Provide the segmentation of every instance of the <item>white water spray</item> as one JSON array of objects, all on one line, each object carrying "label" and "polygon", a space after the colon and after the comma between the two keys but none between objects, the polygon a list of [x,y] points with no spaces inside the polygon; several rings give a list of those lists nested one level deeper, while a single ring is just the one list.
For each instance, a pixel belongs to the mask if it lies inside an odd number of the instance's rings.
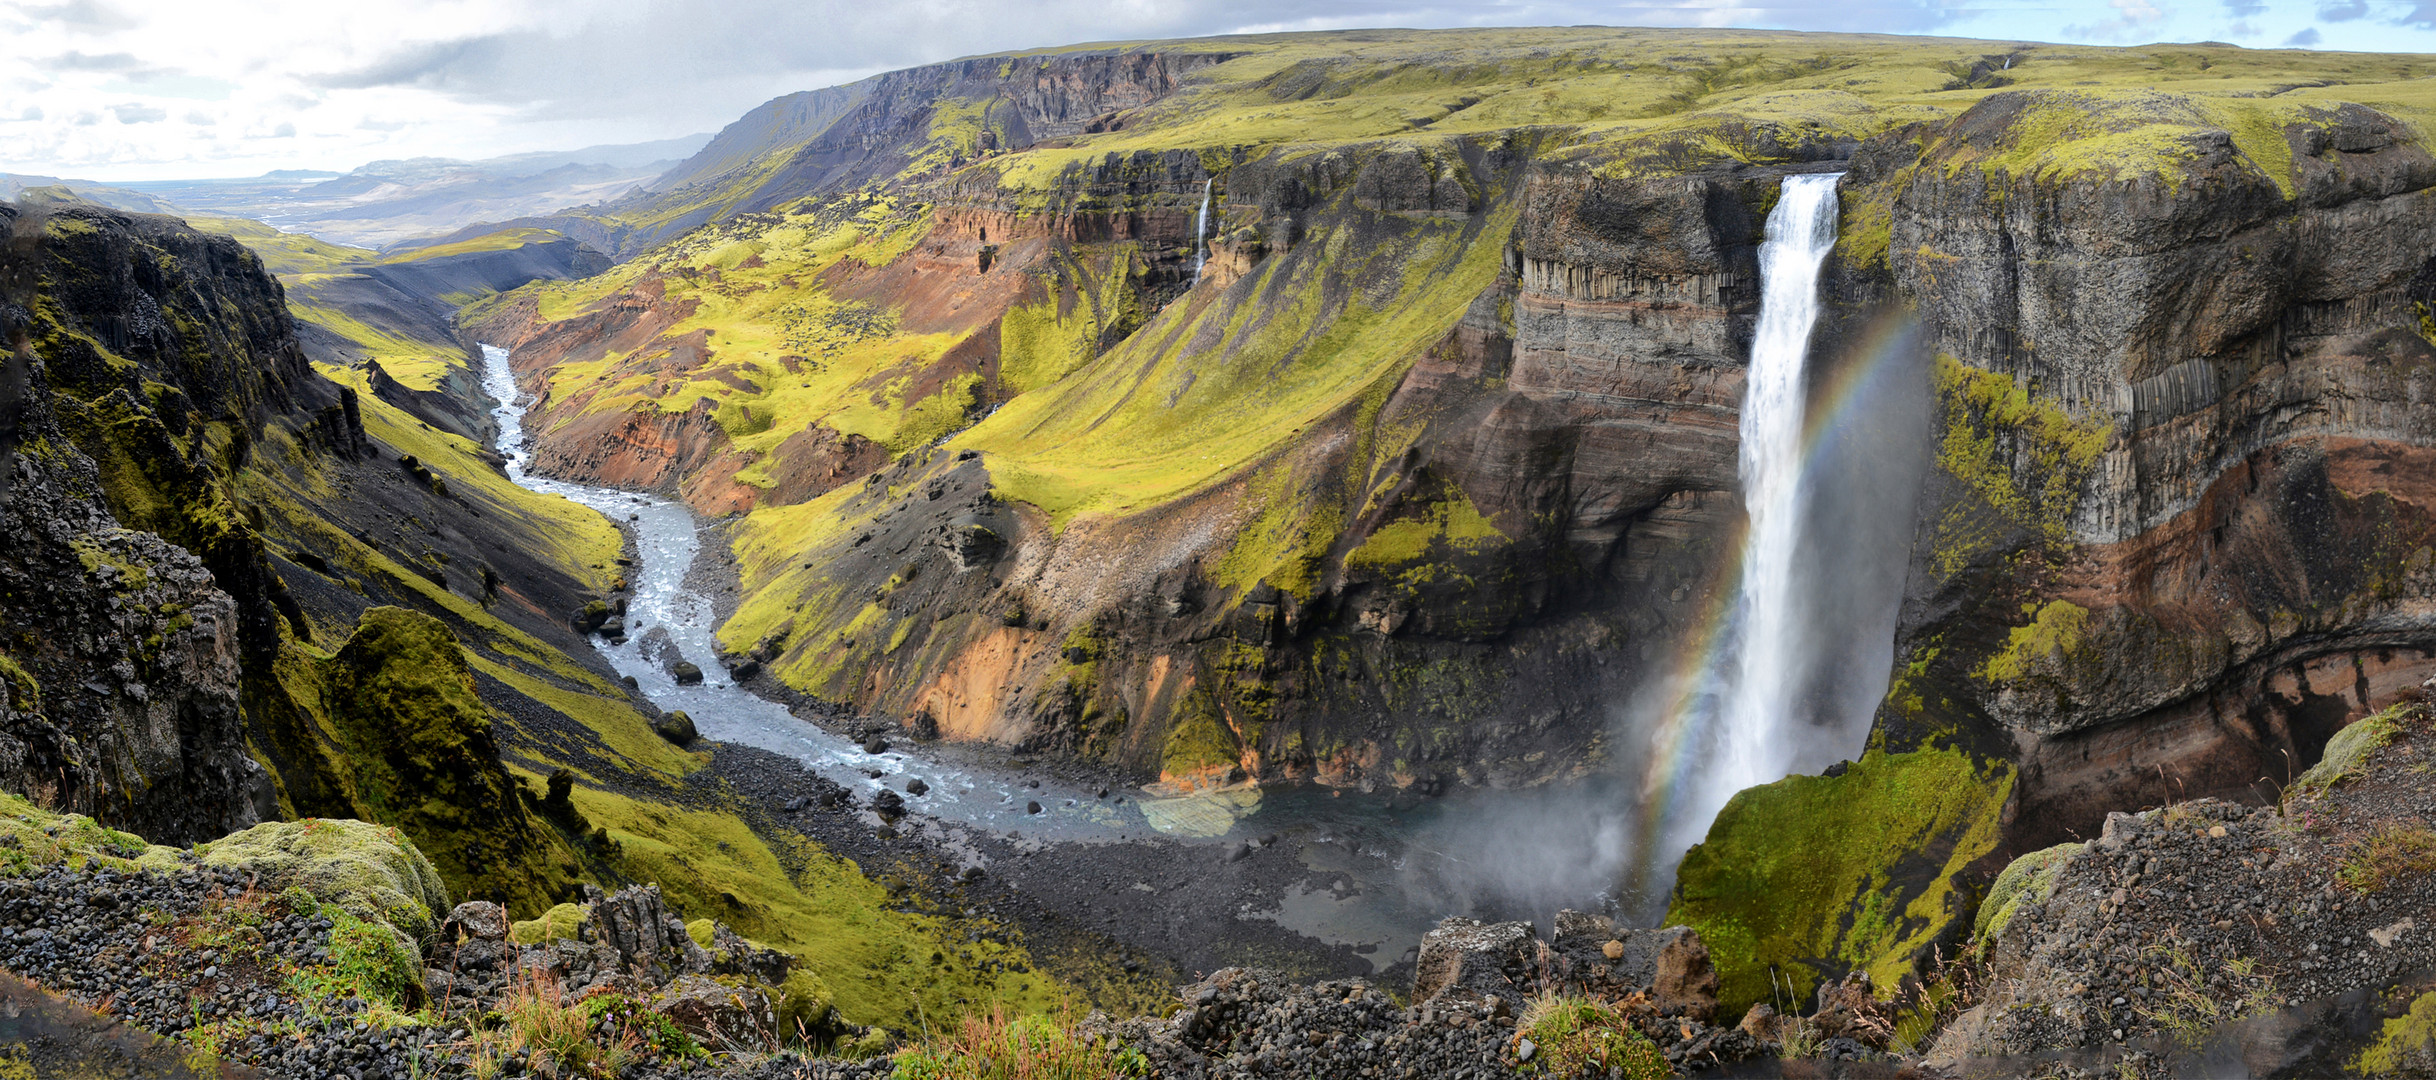
[{"label": "white water spray", "polygon": [[1716,695],[1714,723],[1705,742],[1711,758],[1670,828],[1675,852],[1697,840],[1733,793],[1786,776],[1806,742],[1794,728],[1803,690],[1813,674],[1817,654],[1801,604],[1813,584],[1801,578],[1809,565],[1803,557],[1806,359],[1819,308],[1817,284],[1821,263],[1835,241],[1837,174],[1787,177],[1768,223],[1760,254],[1762,301],[1747,372],[1740,422],[1739,473],[1749,522],[1741,559],[1740,588],[1731,616],[1734,642],[1705,676]]},{"label": "white water spray", "polygon": [[1205,179],[1204,191],[1196,221],[1196,246],[1195,283],[1201,278],[1208,250],[1207,238],[1207,225],[1211,202],[1214,177]]}]

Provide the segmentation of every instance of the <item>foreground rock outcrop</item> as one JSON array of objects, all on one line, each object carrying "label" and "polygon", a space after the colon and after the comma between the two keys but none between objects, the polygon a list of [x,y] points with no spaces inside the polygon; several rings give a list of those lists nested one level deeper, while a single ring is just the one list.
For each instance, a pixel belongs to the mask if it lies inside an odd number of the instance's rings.
[{"label": "foreground rock outcrop", "polygon": [[513,941],[506,910],[486,901],[455,905],[430,861],[395,830],[358,821],[313,819],[264,824],[188,850],[146,845],[141,839],[0,795],[0,968],[147,1032],[183,1042],[187,1062],[237,1075],[316,1077],[352,1072],[366,1076],[587,1075],[589,1069],[681,1068],[704,1049],[764,1055],[786,1046],[853,1050],[866,1031],[841,1022],[821,981],[713,920],[679,923],[655,888],[631,888],[553,909],[524,945]]},{"label": "foreground rock outcrop", "polygon": [[1987,957],[1987,996],[1939,1036],[1932,1062],[2061,1051],[2138,1052],[2165,1058],[2239,1057],[2255,1075],[2416,1075],[2409,1063],[2436,1052],[2427,1032],[2406,1022],[2436,996],[2436,787],[2426,772],[2436,753],[2436,717],[2422,700],[2409,700],[2342,730],[2322,763],[2296,780],[2280,804],[2257,808],[2210,798],[2109,818],[2100,838],[2025,855],[2000,875],[1979,916],[1979,947]]}]

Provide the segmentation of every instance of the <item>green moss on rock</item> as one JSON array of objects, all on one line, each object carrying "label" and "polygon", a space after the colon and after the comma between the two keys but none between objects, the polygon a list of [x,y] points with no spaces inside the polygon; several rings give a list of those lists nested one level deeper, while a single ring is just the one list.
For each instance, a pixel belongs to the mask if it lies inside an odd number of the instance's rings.
[{"label": "green moss on rock", "polygon": [[1163,749],[1161,765],[1163,778],[1175,779],[1239,764],[1241,751],[1238,739],[1219,712],[1216,702],[1206,690],[1198,688],[1188,695],[1168,733]]},{"label": "green moss on rock", "polygon": [[310,892],[320,903],[387,924],[413,941],[429,935],[450,907],[448,891],[432,862],[399,829],[353,820],[306,819],[298,821],[264,823],[200,847],[206,866],[249,869],[262,877],[261,886],[275,889],[300,888]]},{"label": "green moss on rock", "polygon": [[[553,940],[570,940],[576,937],[587,913],[585,907],[572,903],[561,903],[550,908],[535,919],[511,922],[510,940],[520,945],[537,945]],[[710,920],[699,920],[706,923]]]},{"label": "green moss on rock", "polygon": [[2353,1069],[2364,1076],[2418,1076],[2436,1072],[2436,991],[2418,996],[2403,1016],[2385,1021],[2377,1037],[2352,1064]]},{"label": "green moss on rock", "polygon": [[2029,853],[2014,860],[1996,878],[1980,906],[1975,922],[1975,934],[1985,943],[2002,934],[2023,903],[2040,901],[2049,895],[2055,881],[2072,856],[2086,846],[2079,843],[2066,843]]},{"label": "green moss on rock", "polygon": [[178,850],[146,843],[141,837],[102,826],[88,816],[51,813],[16,795],[0,794],[0,875],[24,875],[44,866],[63,864],[73,867],[100,865],[122,870],[174,871],[180,864]]},{"label": "green moss on rock", "polygon": [[0,693],[9,707],[26,712],[40,711],[41,688],[37,679],[13,658],[0,652]]},{"label": "green moss on rock", "polygon": [[2408,703],[2401,703],[2341,728],[2328,742],[2320,760],[2293,783],[2294,790],[2331,788],[2361,769],[2373,753],[2396,740],[2402,734],[2402,725],[2415,707]]},{"label": "green moss on rock", "polygon": [[799,967],[790,971],[781,987],[778,1005],[779,1030],[782,1039],[807,1041],[830,1025],[834,1011],[834,994],[818,975],[805,968]]},{"label": "green moss on rock", "polygon": [[2057,684],[2059,689],[2083,681],[2072,677],[2077,670],[2085,670],[2103,659],[2087,646],[2089,610],[2067,601],[2055,600],[2038,607],[2030,623],[2010,629],[2006,645],[1973,672],[1979,678],[2002,685],[2015,685],[2043,678]]},{"label": "green moss on rock", "polygon": [[[1937,356],[1933,377],[1938,403],[1936,464],[1967,487],[2004,520],[2053,546],[2068,541],[2070,517],[2078,504],[2083,482],[2113,435],[2111,424],[2100,418],[2080,419],[2055,403],[2035,399],[2026,387],[2009,375],[1974,368],[1951,355]],[[1996,540],[1976,507],[1961,504],[1939,519],[1932,557],[1939,574],[1955,574]]]},{"label": "green moss on rock", "polygon": [[1880,989],[1891,992],[1932,944],[1954,937],[1974,909],[1962,873],[1998,843],[2000,815],[2013,786],[2014,772],[2005,762],[1980,763],[1962,750],[1939,748],[1899,754],[1871,751],[1839,776],[1795,776],[1738,793],[1682,861],[1666,924],[1693,926],[1708,945],[1720,976],[1720,1014],[1733,1016],[1789,985],[1797,999],[1807,998],[1820,981],[1864,969]]},{"label": "green moss on rock", "polygon": [[323,664],[325,721],[346,753],[345,785],[359,817],[397,826],[411,836],[463,895],[500,900],[528,912],[546,907],[564,890],[558,868],[574,861],[555,831],[530,817],[501,761],[488,710],[476,696],[467,661],[452,632],[434,617],[398,608],[376,607],[365,612],[348,644]]}]

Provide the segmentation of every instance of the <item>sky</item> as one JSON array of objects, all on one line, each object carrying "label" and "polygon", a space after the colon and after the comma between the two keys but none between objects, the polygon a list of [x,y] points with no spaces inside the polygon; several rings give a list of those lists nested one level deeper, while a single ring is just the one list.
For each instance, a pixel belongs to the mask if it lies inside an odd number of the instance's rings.
[{"label": "sky", "polygon": [[2436,0],[2058,0],[2049,4],[1961,0],[1790,0],[1774,5],[1708,0],[878,0],[0,0],[0,171],[108,181],[257,175],[273,168],[351,169],[370,160],[423,156],[464,158],[654,140],[716,130],[768,98],[952,57],[1089,41],[1310,29],[1550,25],[1699,26],[1885,32],[2100,44],[2214,40],[2246,46],[2436,52]]}]

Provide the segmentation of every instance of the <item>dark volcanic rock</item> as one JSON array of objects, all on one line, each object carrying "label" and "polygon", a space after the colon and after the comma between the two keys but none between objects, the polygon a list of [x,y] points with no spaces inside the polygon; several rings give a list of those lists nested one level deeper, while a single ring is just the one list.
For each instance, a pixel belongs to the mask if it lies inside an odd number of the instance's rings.
[{"label": "dark volcanic rock", "polygon": [[671,710],[652,723],[654,731],[667,741],[679,747],[691,746],[699,738],[696,726],[689,714],[683,710]]}]

